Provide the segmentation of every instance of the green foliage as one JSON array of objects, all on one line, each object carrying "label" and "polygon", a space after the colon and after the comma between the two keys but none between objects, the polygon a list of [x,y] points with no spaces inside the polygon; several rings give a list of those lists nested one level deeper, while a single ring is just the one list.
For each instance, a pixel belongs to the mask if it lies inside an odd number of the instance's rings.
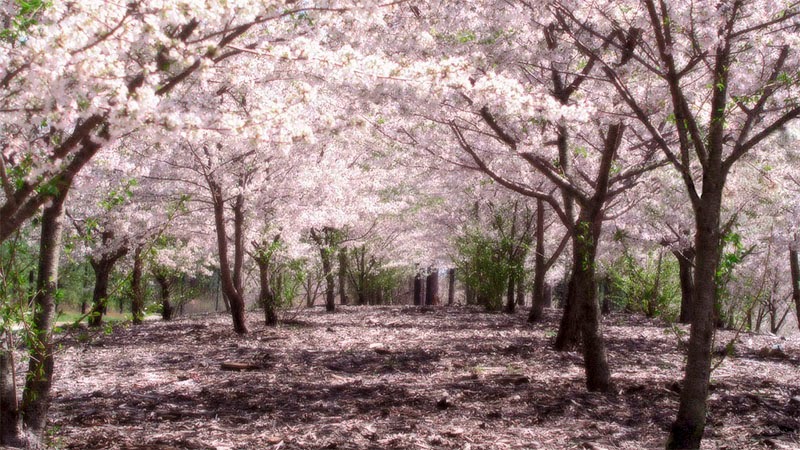
[{"label": "green foliage", "polygon": [[32,298],[36,291],[35,271],[37,266],[37,255],[36,248],[30,238],[30,230],[24,229],[0,244],[0,338],[5,333],[10,333],[12,329],[22,327],[27,329],[32,323],[32,314],[28,307],[30,298]]},{"label": "green foliage", "polygon": [[[290,307],[294,304],[294,300],[298,297],[308,275],[307,270],[307,261],[302,258],[293,259],[288,257],[286,246],[280,235],[276,235],[271,242],[264,241],[255,249],[255,258],[259,265],[263,265],[269,273],[269,278],[275,297],[275,307],[284,308]],[[342,238],[337,235],[330,237],[338,242]],[[324,248],[325,253],[332,252],[331,248]],[[337,230],[329,232],[333,234],[341,233]]]},{"label": "green foliage", "polygon": [[396,267],[382,267],[372,279],[371,282],[372,289],[376,292],[380,292],[382,294],[378,297],[385,300],[383,302],[392,302],[393,299],[392,294],[396,292],[402,285],[408,275],[408,271],[406,268]]},{"label": "green foliage", "polygon": [[94,283],[94,278],[93,271],[88,261],[68,261],[62,264],[59,273],[59,293],[57,305],[61,310],[70,310],[79,309],[83,300],[91,298],[92,290]]},{"label": "green foliage", "polygon": [[510,29],[498,29],[481,36],[477,35],[475,31],[471,30],[463,30],[453,33],[440,33],[435,30],[431,30],[430,34],[436,38],[448,44],[454,45],[476,43],[480,45],[492,45],[504,40],[511,40],[515,34],[514,30]]},{"label": "green foliage", "polygon": [[755,245],[748,248],[743,244],[742,237],[738,232],[732,231],[724,234],[721,239],[723,248],[718,267],[714,277],[717,291],[717,300],[715,306],[715,313],[718,326],[725,326],[734,327],[736,323],[743,319],[743,314],[748,307],[743,307],[742,303],[749,303],[756,300],[748,297],[747,293],[740,298],[733,298],[729,288],[731,282],[735,280],[735,269],[756,249]]},{"label": "green foliage", "polygon": [[[476,295],[476,301],[490,311],[497,311],[503,308],[504,294],[508,292],[508,286],[523,277],[525,260],[532,242],[534,211],[523,202],[513,201],[499,204],[488,202],[485,208],[474,206],[475,223],[455,239],[454,246],[456,253],[453,259],[456,263],[460,278]],[[488,227],[481,220],[481,209],[487,212]]]},{"label": "green foliage", "polygon": [[117,207],[121,206],[133,197],[133,188],[138,186],[138,181],[132,177],[131,179],[123,180],[120,187],[115,189],[111,189],[107,194],[105,198],[100,201],[100,206],[106,211],[110,211]]},{"label": "green foliage", "polygon": [[51,6],[53,2],[45,0],[15,0],[14,2],[18,9],[15,16],[11,20],[10,26],[4,29],[0,29],[0,38],[11,41],[17,41],[24,42],[26,32],[38,23],[37,17],[42,10]]},{"label": "green foliage", "polygon": [[294,300],[298,297],[301,290],[308,275],[306,271],[306,261],[302,259],[292,259],[282,263],[279,269],[277,286],[275,286],[276,301],[278,308],[290,307],[294,304]]},{"label": "green foliage", "polygon": [[465,30],[456,34],[455,39],[460,43],[466,43],[471,42],[476,40],[476,36],[474,32],[469,30]]},{"label": "green foliage", "polygon": [[640,262],[626,252],[607,269],[606,297],[618,308],[632,312],[643,313],[649,317],[659,317],[672,321],[678,316],[680,305],[680,289],[679,268],[677,260],[664,254],[663,250],[655,254],[651,252],[647,254],[644,260]]},{"label": "green foliage", "polygon": [[[576,226],[576,232],[575,237],[582,248],[586,249],[594,245],[591,227],[591,223],[584,221],[579,221]],[[588,252],[582,257],[581,264],[583,271],[588,271],[594,263]]]},{"label": "green foliage", "polygon": [[732,275],[734,268],[743,261],[744,257],[753,250],[746,250],[743,245],[741,235],[735,232],[730,232],[722,236],[722,243],[725,249],[720,259],[719,267],[716,272],[716,278],[719,286],[724,284],[729,280]]},{"label": "green foliage", "polygon": [[347,273],[350,288],[354,291],[357,302],[361,304],[381,304],[392,303],[396,292],[406,279],[409,274],[409,269],[405,267],[387,267],[384,260],[376,255],[369,244],[349,248],[346,254],[348,260],[347,265]]},{"label": "green foliage", "polygon": [[18,163],[8,168],[8,176],[15,189],[20,189],[23,187],[25,182],[33,167],[33,155],[29,154],[25,154],[20,159]]},{"label": "green foliage", "polygon": [[314,26],[315,23],[313,18],[309,12],[305,11],[296,12],[292,12],[289,10],[284,10],[283,14],[288,14],[289,18],[293,21],[296,27],[303,25]]},{"label": "green foliage", "polygon": [[500,311],[503,306],[503,296],[508,286],[509,277],[523,270],[521,264],[509,261],[508,254],[510,244],[509,239],[498,239],[490,236],[478,229],[473,229],[456,238],[455,245],[457,256],[456,260],[457,270],[463,281],[477,293],[478,303],[485,307],[488,311]]}]

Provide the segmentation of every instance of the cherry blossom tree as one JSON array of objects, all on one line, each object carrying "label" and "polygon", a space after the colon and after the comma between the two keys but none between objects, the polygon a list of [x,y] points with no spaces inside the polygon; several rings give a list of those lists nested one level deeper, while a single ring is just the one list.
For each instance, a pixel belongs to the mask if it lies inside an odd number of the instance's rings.
[{"label": "cherry blossom tree", "polygon": [[[454,20],[461,15],[468,16],[474,29],[436,28],[439,34],[420,46],[438,56],[447,48],[447,59],[441,56],[437,68],[417,84],[417,116],[427,122],[426,127],[394,126],[398,138],[464,167],[483,172],[497,183],[521,195],[543,200],[559,216],[572,235],[573,268],[567,306],[557,342],[559,348],[570,348],[582,334],[588,385],[591,390],[608,390],[611,384],[599,319],[594,276],[596,251],[604,220],[612,216],[614,208],[624,211],[625,194],[644,173],[662,164],[653,145],[642,141],[638,129],[629,126],[617,116],[599,114],[604,111],[615,111],[618,95],[596,80],[598,73],[597,57],[586,58],[576,47],[564,44],[567,36],[551,16],[545,23],[532,5],[521,4],[495,8],[454,12],[445,19],[426,15],[421,27],[429,26],[428,20],[443,26],[461,26]],[[607,37],[630,53],[634,31]],[[497,29],[501,19],[509,19],[512,29]],[[622,54],[615,63],[626,64],[629,56]],[[442,134],[442,130],[451,132],[450,138]],[[422,83],[431,83],[433,87],[425,88]],[[599,113],[590,119],[590,111]]]},{"label": "cherry blossom tree", "polygon": [[[790,25],[798,13],[795,6],[738,0],[722,2],[695,1],[679,4],[645,0],[639,2],[601,2],[582,9],[571,3],[559,2],[552,5],[576,44],[589,57],[596,58],[600,67],[629,109],[645,127],[683,181],[695,218],[695,241],[694,306],[687,364],[678,415],[669,435],[668,448],[698,448],[702,438],[706,417],[715,305],[718,293],[717,276],[723,245],[724,224],[720,221],[724,191],[733,168],[762,145],[766,138],[788,124],[800,114],[795,101],[797,85],[795,76],[798,60],[794,46],[798,35]],[[635,30],[633,53],[613,42],[622,53],[630,55],[631,64],[621,67],[603,55],[608,33],[630,29]],[[667,136],[674,131],[679,141],[672,144]],[[663,97],[670,100],[665,112]]]},{"label": "cherry blossom tree", "polygon": [[91,326],[99,326],[105,313],[109,294],[109,281],[116,263],[128,253],[132,236],[129,232],[128,215],[130,211],[125,208],[133,194],[132,189],[135,182],[132,178],[117,185],[118,178],[104,179],[104,174],[97,170],[91,170],[81,174],[91,179],[91,187],[85,186],[76,190],[71,201],[81,209],[67,209],[67,215],[78,234],[78,238],[87,248],[88,260],[95,274],[95,281],[89,322]]},{"label": "cherry blossom tree", "polygon": [[84,2],[79,4],[42,4],[34,11],[6,10],[5,15],[24,15],[24,21],[16,20],[2,41],[3,74],[0,83],[4,95],[2,108],[3,154],[0,173],[4,196],[0,212],[0,241],[5,239],[54,195],[68,190],[75,176],[106,144],[143,123],[168,121],[157,112],[159,101],[201,68],[218,63],[242,52],[225,48],[257,25],[277,20],[293,13],[276,4],[196,4],[192,2],[138,3],[111,5]]},{"label": "cherry blossom tree", "polygon": [[[51,371],[36,364],[52,364],[50,344],[61,219],[63,204],[76,177],[98,152],[120,137],[146,126],[177,128],[174,100],[162,105],[162,100],[175,95],[176,88],[197,79],[194,75],[243,53],[248,46],[256,46],[279,28],[303,34],[314,21],[303,16],[310,11],[330,11],[340,13],[354,4],[329,2],[288,10],[283,2],[133,2],[114,4],[93,2],[61,3],[29,2],[2,6],[3,22],[13,24],[2,33],[0,57],[0,149],[0,182],[3,186],[0,207],[0,242],[5,240],[44,206],[43,249],[39,275],[42,295],[37,299],[36,326],[41,344],[32,349],[30,382],[22,396],[35,406],[24,419],[36,446],[44,428]],[[236,41],[245,41],[242,47],[231,48]]]}]

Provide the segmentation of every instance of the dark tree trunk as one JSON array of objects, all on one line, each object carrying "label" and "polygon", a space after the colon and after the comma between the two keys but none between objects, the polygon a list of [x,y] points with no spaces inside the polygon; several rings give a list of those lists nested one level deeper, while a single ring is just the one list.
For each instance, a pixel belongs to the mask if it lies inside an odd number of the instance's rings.
[{"label": "dark tree trunk", "polygon": [[[92,306],[89,317],[89,326],[96,327],[100,326],[107,309],[109,280],[114,267],[117,261],[127,253],[127,248],[122,247],[109,254],[104,254],[99,258],[92,258],[90,261],[95,274],[95,283],[92,300]],[[109,232],[103,232],[103,242],[110,242],[113,238],[113,234]]]},{"label": "dark tree trunk", "polygon": [[[577,305],[578,299],[575,298],[576,288],[574,287],[575,281],[575,276],[573,271],[566,288],[566,293],[563,299],[563,311],[554,347],[558,351],[567,351],[575,349],[581,340],[581,329],[580,325],[581,321],[579,305]],[[576,264],[573,260],[573,268]],[[572,255],[574,260],[576,256]]]},{"label": "dark tree trunk", "polygon": [[535,235],[534,274],[533,286],[532,305],[528,318],[528,323],[535,323],[542,320],[545,306],[545,278],[547,269],[544,254],[545,250],[544,233],[544,224],[545,220],[544,211],[544,202],[538,198],[537,203],[536,230]]},{"label": "dark tree trunk", "polygon": [[578,219],[573,228],[573,267],[564,315],[556,344],[567,346],[575,336],[569,332],[578,329],[582,340],[587,390],[606,392],[612,388],[604,341],[600,324],[601,315],[597,297],[597,289],[595,276],[596,264],[596,253],[602,229],[603,216],[611,168],[624,133],[624,125],[614,124],[609,126],[605,136],[603,152],[597,174],[594,196],[583,200]]},{"label": "dark tree trunk", "polygon": [[271,244],[266,240],[261,242],[253,241],[254,251],[254,258],[259,270],[259,305],[263,308],[266,326],[274,327],[278,325],[277,307],[278,297],[277,292],[283,292],[282,279],[280,275],[275,273],[272,257],[273,253],[272,249],[279,245],[281,238],[279,233],[272,240]]},{"label": "dark tree trunk", "polygon": [[691,323],[692,319],[692,303],[694,282],[693,277],[694,257],[695,252],[693,247],[685,249],[674,250],[673,253],[677,259],[679,266],[679,277],[681,293],[681,304],[679,318],[679,322],[684,324]]},{"label": "dark tree trunk", "polygon": [[477,299],[476,290],[471,286],[467,283],[465,283],[465,303],[468,305],[474,305],[477,303]]},{"label": "dark tree trunk", "polygon": [[88,320],[89,326],[96,327],[101,325],[106,308],[106,304],[108,295],[108,285],[111,272],[113,266],[108,264],[103,260],[96,262],[93,260],[91,264],[95,273],[95,281],[92,299],[92,305]]},{"label": "dark tree trunk", "polygon": [[[572,276],[567,288],[567,293],[563,300],[563,312],[554,348],[559,351],[564,351],[574,349],[580,340],[580,309],[574,296],[575,290]],[[570,151],[568,142],[569,132],[565,126],[561,125],[557,127],[557,146],[559,154],[559,165],[564,173],[569,173],[571,164]],[[567,226],[574,226],[575,222],[574,215],[574,198],[566,189],[562,189],[562,195]]]},{"label": "dark tree trunk", "polygon": [[448,271],[448,305],[453,305],[455,298],[455,268],[450,268]]},{"label": "dark tree trunk", "polygon": [[430,269],[430,273],[428,274],[426,279],[425,294],[425,305],[438,305],[440,300],[438,291],[439,287],[438,269]]},{"label": "dark tree trunk", "polygon": [[798,251],[792,248],[789,253],[790,261],[790,270],[792,286],[792,297],[795,305],[797,318],[797,324],[800,328],[800,261],[798,261]]},{"label": "dark tree trunk", "polygon": [[357,304],[360,305],[365,305],[369,303],[366,293],[367,292],[363,289],[358,289],[357,292]]},{"label": "dark tree trunk", "polygon": [[347,280],[348,260],[346,250],[345,248],[341,248],[338,253],[339,264],[338,271],[339,291],[340,305],[347,305],[349,301],[347,295]]},{"label": "dark tree trunk", "polygon": [[336,230],[325,226],[321,231],[313,228],[311,230],[311,235],[312,239],[319,248],[325,284],[326,311],[330,313],[334,313],[336,309],[336,304],[335,300],[336,296],[335,275],[333,271],[333,263],[332,258],[336,251],[335,249],[337,240],[335,236]]},{"label": "dark tree trunk", "polygon": [[20,438],[19,427],[19,416],[17,396],[15,385],[13,365],[14,361],[11,349],[0,349],[0,446],[8,445],[10,446],[21,447],[23,443]]},{"label": "dark tree trunk", "polygon": [[278,319],[276,309],[276,296],[271,281],[269,266],[268,262],[261,260],[263,259],[255,258],[259,268],[259,279],[260,283],[259,302],[264,309],[265,321],[266,326],[277,327]]},{"label": "dark tree trunk", "polygon": [[507,280],[506,303],[504,310],[505,313],[510,314],[514,314],[516,307],[516,295],[515,297],[516,279],[514,275],[510,275]]},{"label": "dark tree trunk", "polygon": [[551,285],[545,282],[544,285],[544,304],[546,308],[552,308],[553,290],[551,286]]},{"label": "dark tree trunk", "polygon": [[525,306],[525,288],[524,290],[525,279],[524,272],[521,272],[518,277],[516,283],[516,301],[517,305],[521,306]]},{"label": "dark tree trunk", "polygon": [[142,246],[137,246],[134,252],[134,258],[131,279],[131,293],[132,291],[131,306],[132,318],[133,324],[141,324],[144,317],[144,289],[142,284],[143,268],[144,263],[143,258]]},{"label": "dark tree trunk", "polygon": [[247,331],[245,312],[244,288],[242,279],[243,275],[243,265],[245,252],[244,243],[244,195],[237,195],[233,210],[234,214],[234,254],[233,283],[235,290],[235,295],[228,296],[233,319],[235,332],[239,334],[245,334]]},{"label": "dark tree trunk", "polygon": [[607,315],[611,313],[611,303],[609,299],[607,294],[608,290],[609,281],[608,277],[604,277],[598,285],[598,295],[600,296],[601,304],[601,311],[602,315]]},{"label": "dark tree trunk", "polygon": [[414,305],[419,306],[422,304],[422,276],[420,272],[417,272],[414,278],[414,293],[413,297]]},{"label": "dark tree trunk", "polygon": [[173,319],[174,315],[174,308],[171,303],[171,286],[173,281],[167,274],[159,273],[154,276],[154,277],[160,288],[161,311],[162,319],[165,321],[169,321]]},{"label": "dark tree trunk", "polygon": [[699,449],[706,422],[708,385],[710,377],[711,349],[714,332],[715,307],[717,300],[716,271],[719,266],[721,249],[720,217],[722,193],[724,182],[720,183],[720,178],[705,176],[703,182],[703,194],[696,212],[694,295],[692,308],[692,319],[687,358],[678,414],[676,420],[672,425],[667,447],[671,449]]},{"label": "dark tree trunk", "polygon": [[226,313],[230,314],[232,310],[231,309],[230,303],[227,295],[223,292],[222,293],[222,299],[223,307]]},{"label": "dark tree trunk", "polygon": [[89,279],[90,281],[90,271],[89,269],[90,265],[84,265],[84,272],[82,284],[81,299],[81,315],[85,315],[87,312],[88,305],[87,301],[87,297],[86,293],[88,292],[90,284]]},{"label": "dark tree trunk", "polygon": [[545,251],[544,234],[545,230],[544,217],[544,201],[541,199],[537,199],[537,213],[536,222],[534,271],[532,307],[528,317],[528,323],[534,323],[539,321],[543,318],[544,308],[552,306],[552,292],[545,280],[547,272],[558,259],[571,239],[571,232],[568,230],[551,256],[547,260],[545,257]]},{"label": "dark tree trunk", "polygon": [[[221,189],[215,181],[208,179],[212,196],[220,271],[221,288],[226,305],[226,310],[229,306],[232,318],[234,331],[238,334],[247,334],[247,329],[245,315],[245,305],[241,283],[241,263],[243,256],[243,215],[241,209],[243,200],[237,199],[236,209],[240,210],[234,214],[234,253],[233,271],[231,266],[228,251],[228,238],[226,229],[225,210],[225,204]],[[238,254],[240,250],[242,254]]]},{"label": "dark tree trunk", "polygon": [[312,288],[312,282],[310,278],[306,282],[306,307],[313,307],[316,299],[316,295],[318,291],[318,288]]},{"label": "dark tree trunk", "polygon": [[320,251],[326,287],[325,291],[326,295],[326,311],[331,313],[335,312],[336,307],[335,302],[335,280],[333,272],[330,250],[328,247],[322,247]]},{"label": "dark tree trunk", "polygon": [[571,287],[572,297],[577,303],[576,307],[580,308],[580,332],[582,339],[587,388],[590,391],[608,392],[611,388],[610,372],[607,360],[604,340],[600,327],[600,310],[597,298],[597,288],[595,276],[595,257],[602,222],[602,218],[595,218],[591,231],[587,230],[584,234],[581,229],[573,241],[574,264]]},{"label": "dark tree trunk", "polygon": [[46,424],[47,414],[50,404],[50,393],[54,364],[52,337],[52,331],[55,313],[55,299],[57,288],[59,257],[61,243],[62,221],[64,197],[55,198],[51,205],[45,208],[42,217],[39,263],[38,268],[37,294],[34,298],[34,333],[29,350],[30,355],[28,371],[20,409],[25,427],[29,436],[36,441],[36,446],[41,440]]}]

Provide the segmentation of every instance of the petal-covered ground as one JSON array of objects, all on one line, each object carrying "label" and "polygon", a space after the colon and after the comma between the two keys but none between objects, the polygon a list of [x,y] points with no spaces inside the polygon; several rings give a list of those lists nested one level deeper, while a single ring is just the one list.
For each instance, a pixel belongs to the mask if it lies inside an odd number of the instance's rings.
[{"label": "petal-covered ground", "polygon": [[[551,348],[558,312],[550,311],[547,323],[529,326],[524,315],[487,314],[470,308],[344,307],[334,315],[315,309],[294,313],[277,329],[263,327],[256,312],[249,316],[251,332],[243,338],[235,335],[226,315],[209,315],[117,328],[110,334],[69,331],[58,355],[51,419],[51,441],[55,447],[79,449],[292,449],[443,448],[476,449],[661,448],[677,408],[686,330],[624,315],[605,317],[605,331],[616,389],[612,395],[585,392],[580,353],[555,353]],[[800,339],[718,332],[716,348],[723,350],[730,341],[733,354],[724,358],[712,375],[709,419],[703,448],[800,448]],[[237,363],[246,370],[223,370],[222,363]]]}]

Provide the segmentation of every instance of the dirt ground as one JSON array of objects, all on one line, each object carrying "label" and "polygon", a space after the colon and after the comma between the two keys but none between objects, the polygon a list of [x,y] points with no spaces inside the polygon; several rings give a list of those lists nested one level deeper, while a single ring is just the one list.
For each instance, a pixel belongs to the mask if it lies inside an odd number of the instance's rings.
[{"label": "dirt ground", "polygon": [[[195,316],[168,323],[150,322],[140,326],[120,326],[109,334],[72,330],[62,337],[57,363],[50,433],[53,447],[73,449],[117,448],[122,449],[447,449],[628,449],[663,448],[667,429],[676,412],[684,356],[680,337],[685,331],[635,317],[614,314],[603,321],[616,390],[613,394],[586,393],[580,353],[555,353],[551,348],[558,312],[550,311],[546,323],[527,326],[524,311],[515,315],[487,314],[468,308],[346,307],[332,315],[316,309],[293,313],[278,329],[265,328],[258,313],[249,315],[250,334],[236,337],[226,315]],[[712,374],[710,413],[703,448],[735,449],[758,448],[800,448],[800,339],[741,333],[733,342],[732,351]],[[735,333],[719,332],[715,348],[724,349]],[[222,370],[222,363],[242,363],[248,370]]]}]

